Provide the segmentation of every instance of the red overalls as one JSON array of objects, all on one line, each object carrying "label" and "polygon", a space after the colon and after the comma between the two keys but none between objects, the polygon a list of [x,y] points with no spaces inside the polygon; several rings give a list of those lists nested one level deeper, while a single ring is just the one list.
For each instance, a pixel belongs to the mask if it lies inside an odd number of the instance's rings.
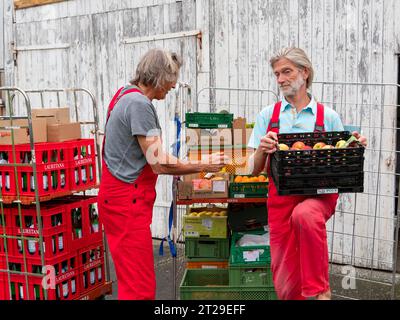
[{"label": "red overalls", "polygon": [[[156,196],[155,186],[157,179],[157,175],[153,173],[151,166],[147,163],[140,175],[134,183],[126,183],[116,178],[111,174],[103,160],[102,166],[103,170],[98,198],[99,212],[99,217],[104,226],[107,239],[115,267],[118,283],[118,300],[154,300],[156,287],[153,252],[152,237],[150,227],[152,220],[153,207]],[[107,121],[113,108],[121,97],[132,92],[141,92],[136,89],[129,89],[123,92],[121,88],[113,98],[108,108]],[[104,136],[103,147],[104,151]]]},{"label": "red overalls", "polygon": [[[279,196],[269,170],[269,192],[267,204],[268,208],[268,220],[270,232],[270,243],[273,279],[278,298],[284,300],[303,300],[307,297],[312,297],[329,290],[328,259],[328,252],[326,228],[326,223],[335,211],[338,194],[311,196]],[[271,131],[279,133],[279,118],[281,107],[281,101],[275,105],[273,115],[269,124],[267,132]],[[324,131],[324,107],[318,103],[315,131]]]}]

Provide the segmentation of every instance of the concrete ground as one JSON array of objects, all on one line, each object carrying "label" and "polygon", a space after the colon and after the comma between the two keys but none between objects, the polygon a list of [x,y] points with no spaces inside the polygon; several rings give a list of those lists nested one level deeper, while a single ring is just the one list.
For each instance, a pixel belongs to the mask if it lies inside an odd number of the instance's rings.
[{"label": "concrete ground", "polygon": [[[338,265],[332,265],[330,269],[331,274],[330,279],[333,297],[332,298],[337,300],[348,299],[377,300],[386,300],[391,299],[393,295],[396,300],[400,300],[400,274],[394,275],[391,273],[361,269],[357,269],[355,273],[356,279],[355,283],[351,278],[344,279],[343,271],[343,267]],[[172,300],[179,299],[179,287],[185,268],[183,246],[178,247],[178,258],[176,258],[176,268],[174,272],[174,264],[167,244],[165,244],[164,251],[164,256],[159,256],[159,252],[160,240],[153,240],[154,260],[155,265],[157,286],[156,297],[157,300]],[[113,283],[113,294],[104,298],[107,300],[117,300],[117,284],[116,277],[111,258],[110,259],[110,272]],[[174,278],[176,285],[176,293],[175,295],[173,284]],[[351,287],[347,289],[343,289],[343,284]],[[398,256],[400,260],[400,253]]]}]

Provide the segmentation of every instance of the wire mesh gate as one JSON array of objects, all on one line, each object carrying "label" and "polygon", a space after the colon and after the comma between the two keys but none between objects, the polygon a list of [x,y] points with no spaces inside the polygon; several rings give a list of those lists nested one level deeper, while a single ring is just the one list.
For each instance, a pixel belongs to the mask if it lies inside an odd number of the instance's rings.
[{"label": "wire mesh gate", "polygon": [[[400,168],[398,156],[400,152],[400,145],[398,141],[399,128],[397,121],[398,113],[397,92],[400,88],[397,84],[377,84],[334,82],[314,82],[312,93],[318,101],[338,112],[346,129],[360,131],[369,140],[365,155],[364,194],[342,194],[339,199],[335,214],[327,224],[327,230],[330,264],[331,285],[333,297],[337,299],[400,299],[398,251],[399,229],[399,184]],[[277,101],[279,95],[269,90],[226,88],[205,88],[199,91],[196,98],[197,106],[191,107],[190,86],[186,86],[180,93],[180,114],[184,124],[186,112],[217,112],[225,110],[238,116],[246,117],[249,122],[254,122],[259,112],[265,107]],[[179,231],[174,238],[183,253],[182,229],[181,223],[184,212],[181,207],[175,207],[175,232]],[[183,256],[173,260],[175,280],[174,293],[178,296],[177,289],[185,267]],[[183,124],[181,138],[182,151],[181,159],[188,155],[184,144],[185,128]],[[174,201],[176,201],[176,181],[174,187]]]},{"label": "wire mesh gate", "polygon": [[[6,120],[10,121],[10,126],[0,128],[11,130],[12,151],[14,162],[7,165],[14,169],[14,173],[16,189],[16,199],[9,203],[17,205],[20,224],[22,231],[22,204],[28,204],[26,199],[22,201],[19,193],[17,169],[21,164],[15,163],[16,155],[16,146],[14,142],[14,131],[17,129],[29,129],[29,145],[32,158],[29,164],[33,169],[34,186],[38,186],[38,175],[36,157],[35,153],[34,134],[32,123],[31,102],[29,95],[38,95],[40,99],[38,104],[41,108],[45,108],[45,95],[51,95],[56,96],[56,107],[61,108],[61,95],[63,95],[65,106],[73,104],[74,108],[75,121],[85,126],[91,126],[88,130],[84,130],[84,135],[89,135],[94,134],[95,138],[95,147],[94,154],[97,159],[98,172],[97,177],[101,177],[101,170],[100,147],[98,136],[100,132],[98,124],[99,123],[97,105],[95,98],[91,92],[82,88],[58,89],[28,90],[24,91],[18,88],[4,87],[0,90],[7,92],[6,107],[9,115],[0,117],[1,120]],[[3,257],[1,257],[2,264],[0,264],[0,280],[3,275],[7,278],[9,296],[11,300],[16,289],[11,287],[10,275],[20,275],[24,276],[25,282],[25,290],[19,288],[19,298],[29,300],[33,298],[38,300],[40,289],[36,291],[36,285],[33,293],[34,297],[31,296],[32,291],[28,289],[28,277],[36,277],[40,279],[44,277],[42,270],[32,273],[27,267],[27,259],[25,247],[25,241],[38,242],[41,262],[41,266],[45,267],[45,255],[43,235],[43,218],[41,214],[41,206],[39,194],[39,187],[34,188],[35,198],[28,202],[35,205],[38,231],[39,238],[24,236],[25,231],[21,233],[21,236],[12,236],[8,235],[5,225],[5,216],[4,197],[0,189],[0,224],[2,228],[0,235],[1,244],[4,248]],[[23,255],[24,272],[14,270],[10,270],[9,261],[8,239],[14,239],[21,243]],[[108,257],[107,243],[102,230],[100,230],[104,243],[104,253],[100,256],[104,257],[106,285],[80,298],[88,299],[97,298],[109,293],[111,291],[110,274],[110,269]],[[81,120],[78,111],[80,102],[89,103],[92,107],[92,112],[93,120],[87,119]],[[13,121],[25,119],[29,122],[27,126],[14,126]],[[72,191],[71,195],[81,191],[84,195],[92,193],[88,187],[87,189]],[[44,300],[48,299],[48,288],[44,287],[42,291]],[[23,116],[15,116],[15,113],[24,114]],[[50,106],[54,99],[50,98]],[[72,98],[67,96],[72,94]]]}]

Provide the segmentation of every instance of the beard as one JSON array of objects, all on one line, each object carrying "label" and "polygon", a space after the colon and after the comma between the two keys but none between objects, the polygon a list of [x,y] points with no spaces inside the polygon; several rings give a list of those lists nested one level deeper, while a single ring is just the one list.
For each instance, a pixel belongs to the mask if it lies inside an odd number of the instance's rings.
[{"label": "beard", "polygon": [[305,81],[301,75],[302,74],[298,74],[298,77],[291,83],[289,83],[286,87],[282,87],[281,85],[280,89],[284,97],[292,97],[296,95],[296,94],[299,90],[305,83]]}]

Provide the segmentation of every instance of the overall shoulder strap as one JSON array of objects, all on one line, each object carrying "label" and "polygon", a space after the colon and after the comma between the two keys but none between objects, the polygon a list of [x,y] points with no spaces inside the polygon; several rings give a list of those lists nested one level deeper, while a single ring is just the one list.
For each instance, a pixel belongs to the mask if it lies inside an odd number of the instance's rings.
[{"label": "overall shoulder strap", "polygon": [[[104,128],[106,128],[107,123],[109,119],[111,113],[115,106],[119,100],[119,99],[125,95],[130,93],[137,92],[141,94],[143,94],[139,89],[131,87],[121,87],[116,93],[113,97],[109,105],[107,113],[107,116]],[[104,149],[106,137],[106,134],[104,133],[103,145],[102,150],[102,154],[104,158]]]},{"label": "overall shoulder strap", "polygon": [[279,133],[279,119],[282,103],[281,101],[275,104],[272,116],[268,126],[267,132],[272,131],[278,133]]},{"label": "overall shoulder strap", "polygon": [[121,87],[114,96],[111,101],[108,108],[107,115],[107,120],[105,121],[108,121],[110,115],[115,106],[120,99],[125,95],[130,93],[137,92],[143,94],[139,89],[132,87]]},{"label": "overall shoulder strap", "polygon": [[315,127],[314,132],[323,132],[325,131],[324,124],[324,107],[322,104],[318,103],[317,104],[317,110]]}]

